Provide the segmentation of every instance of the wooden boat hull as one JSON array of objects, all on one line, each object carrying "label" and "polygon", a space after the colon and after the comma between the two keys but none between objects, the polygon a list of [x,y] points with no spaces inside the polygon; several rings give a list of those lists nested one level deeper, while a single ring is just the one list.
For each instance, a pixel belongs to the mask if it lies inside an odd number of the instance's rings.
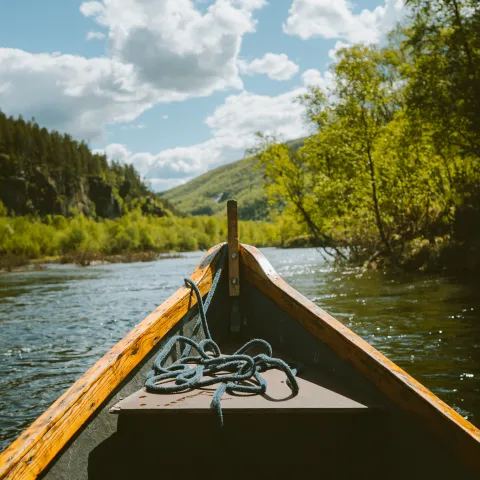
[{"label": "wooden boat hull", "polygon": [[[188,453],[200,459],[215,447],[226,467],[232,462],[230,451],[247,447],[253,433],[261,440],[262,464],[272,463],[317,468],[322,465],[329,478],[350,478],[355,472],[359,478],[418,478],[476,478],[480,472],[480,431],[411,377],[347,328],[284,282],[258,250],[241,244],[241,290],[240,301],[244,336],[265,338],[278,350],[303,363],[319,375],[323,386],[365,405],[376,406],[363,415],[327,414],[315,418],[282,417],[282,421],[260,417],[255,422],[246,417],[232,415],[221,434],[202,424],[186,435],[188,426],[177,422],[168,429],[165,418],[129,419],[108,413],[113,406],[142,387],[154,356],[173,334],[191,336],[197,313],[196,300],[190,289],[182,287],[134,329],[68,390],[1,455],[0,478],[28,479],[32,478],[63,479],[126,478],[154,469],[159,474],[167,472],[168,456],[174,464],[186,456],[175,457],[179,448],[185,456],[185,438],[189,438]],[[213,298],[208,317],[213,336],[219,344],[228,343],[230,307],[227,280],[223,278]],[[211,249],[191,276],[204,296],[209,293],[223,244]],[[247,435],[241,433],[248,424]],[[180,432],[175,436],[175,424]]]}]

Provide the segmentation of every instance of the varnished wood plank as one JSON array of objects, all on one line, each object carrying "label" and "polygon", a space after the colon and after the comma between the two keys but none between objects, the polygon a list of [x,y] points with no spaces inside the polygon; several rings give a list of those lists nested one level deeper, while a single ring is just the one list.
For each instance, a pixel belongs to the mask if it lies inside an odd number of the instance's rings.
[{"label": "varnished wood plank", "polygon": [[229,200],[227,203],[228,229],[228,246],[229,268],[229,295],[234,297],[240,295],[240,286],[239,279],[240,281],[239,268],[239,249],[238,226],[238,212],[236,200]]},{"label": "varnished wood plank", "polygon": [[[110,394],[164,336],[196,303],[196,299],[189,288],[182,287],[167,300],[149,315],[92,367],[59,398],[0,455],[0,478],[20,480],[34,479],[42,472],[61,449],[84,424]],[[204,296],[210,289],[215,271],[215,262],[218,258],[222,243],[209,250],[191,276]]]},{"label": "varnished wood plank", "polygon": [[242,244],[240,249],[241,257],[242,278],[263,292],[318,339],[328,346],[342,358],[350,363],[361,374],[375,383],[377,387],[402,409],[443,441],[446,446],[455,452],[460,461],[474,471],[480,473],[480,430],[464,418],[416,380],[341,323],[286,283],[276,272],[268,261],[256,248]]}]

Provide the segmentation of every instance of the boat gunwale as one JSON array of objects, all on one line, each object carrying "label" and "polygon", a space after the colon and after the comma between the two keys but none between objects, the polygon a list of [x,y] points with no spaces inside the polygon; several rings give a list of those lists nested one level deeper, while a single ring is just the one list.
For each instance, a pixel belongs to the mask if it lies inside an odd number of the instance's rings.
[{"label": "boat gunwale", "polygon": [[448,444],[454,443],[453,448],[458,457],[472,470],[480,473],[480,429],[476,427],[392,361],[336,319],[296,290],[281,278],[264,255],[255,247],[245,244],[241,244],[240,254],[243,271],[242,279],[253,285],[264,293],[295,320],[343,359],[350,363],[359,373],[372,381],[391,401],[424,425],[432,433]]},{"label": "boat gunwale", "polygon": [[[40,475],[60,451],[102,405],[109,396],[159,342],[197,303],[196,297],[188,287],[182,286],[126,335],[89,369],[42,414],[7,447],[0,455],[0,478],[31,479]],[[190,277],[198,286],[202,296],[208,293],[211,287],[221,249],[226,244],[223,242],[211,248],[204,256]]]}]

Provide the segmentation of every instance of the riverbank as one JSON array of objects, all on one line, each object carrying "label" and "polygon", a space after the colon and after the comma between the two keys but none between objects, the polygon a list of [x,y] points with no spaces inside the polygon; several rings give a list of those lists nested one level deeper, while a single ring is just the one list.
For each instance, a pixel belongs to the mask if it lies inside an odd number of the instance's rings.
[{"label": "riverbank", "polygon": [[[347,239],[341,239],[338,244],[348,259],[343,261],[339,258],[333,258],[325,254],[326,259],[336,264],[340,263],[372,270],[382,270],[394,273],[422,273],[429,274],[478,276],[480,269],[480,243],[455,241],[449,235],[430,239],[418,238],[404,244],[403,250],[391,258],[379,249],[374,255],[369,255],[359,247],[356,251],[344,246],[348,244]],[[284,249],[307,248],[323,248],[312,235],[302,235],[291,238],[280,247]]]},{"label": "riverbank", "polygon": [[[227,217],[155,217],[143,215],[140,211],[134,211],[118,219],[112,220],[87,218],[81,215],[75,217],[49,216],[42,218],[25,216],[19,217],[0,217],[0,270],[10,271],[31,264],[55,262],[89,265],[93,262],[104,261],[111,263],[155,260],[158,255],[205,250],[216,244],[225,241],[227,237]],[[280,244],[280,226],[267,222],[239,221],[240,238],[243,242],[259,246],[275,246]]]},{"label": "riverbank", "polygon": [[173,252],[169,253],[147,252],[128,252],[124,254],[112,255],[90,254],[87,252],[81,252],[77,254],[69,254],[62,256],[54,256],[35,259],[27,259],[20,257],[0,257],[0,273],[4,273],[28,271],[41,271],[46,269],[48,264],[77,265],[85,267],[89,266],[104,265],[119,263],[150,262],[160,260],[185,258],[182,254]]},{"label": "riverbank", "polygon": [[[146,262],[156,260],[158,256],[205,250],[227,239],[226,217],[172,217],[154,218],[135,211],[117,220],[95,220],[80,216],[68,218],[60,216],[47,217],[43,219],[35,217],[0,217],[0,272],[39,270],[49,263],[77,264],[83,266],[111,263]],[[474,242],[471,235],[465,235],[466,241],[453,240],[449,234],[428,239],[420,237],[396,246],[391,257],[380,251],[372,255],[380,245],[374,242],[370,245],[351,246],[349,238],[336,235],[334,242],[344,254],[345,258],[335,257],[335,251],[329,248],[330,255],[323,250],[324,257],[334,264],[342,263],[377,270],[431,273],[445,275],[476,275],[480,270],[480,244]],[[288,217],[282,216],[271,222],[239,221],[239,236],[242,242],[260,247],[305,248],[323,246],[313,235],[305,234],[300,226],[288,221]]]},{"label": "riverbank", "polygon": [[[480,269],[480,248],[473,248],[467,249],[465,245],[445,241],[439,238],[436,242],[422,241],[413,242],[396,263],[391,261],[385,256],[375,255],[365,260],[360,259],[344,261],[330,259],[324,254],[325,260],[331,260],[332,265],[341,263],[353,267],[360,267],[367,270],[379,270],[402,274],[407,273],[433,274],[445,276],[477,276]],[[101,252],[88,250],[80,250],[60,255],[29,258],[23,255],[8,254],[0,256],[0,273],[44,270],[48,264],[63,264],[78,265],[83,267],[119,263],[150,262],[163,259],[184,258],[181,253],[174,251],[128,251],[116,254],[106,254]],[[282,245],[255,245],[262,247],[276,246],[285,250],[319,248],[312,237],[305,235],[296,237]],[[213,243],[205,248],[191,251],[205,250],[214,245]]]}]

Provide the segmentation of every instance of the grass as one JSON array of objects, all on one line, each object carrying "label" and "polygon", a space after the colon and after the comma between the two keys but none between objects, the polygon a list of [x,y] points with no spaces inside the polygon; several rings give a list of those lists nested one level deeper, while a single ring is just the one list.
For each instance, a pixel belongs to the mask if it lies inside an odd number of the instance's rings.
[{"label": "grass", "polygon": [[[265,183],[262,173],[256,166],[256,158],[246,158],[241,160],[227,164],[210,171],[184,184],[160,194],[164,198],[173,204],[175,208],[187,215],[225,215],[227,200],[234,198],[238,203],[238,212],[240,220],[264,220],[268,218],[270,212],[264,187]],[[302,145],[303,139],[287,142],[294,146]]]}]

